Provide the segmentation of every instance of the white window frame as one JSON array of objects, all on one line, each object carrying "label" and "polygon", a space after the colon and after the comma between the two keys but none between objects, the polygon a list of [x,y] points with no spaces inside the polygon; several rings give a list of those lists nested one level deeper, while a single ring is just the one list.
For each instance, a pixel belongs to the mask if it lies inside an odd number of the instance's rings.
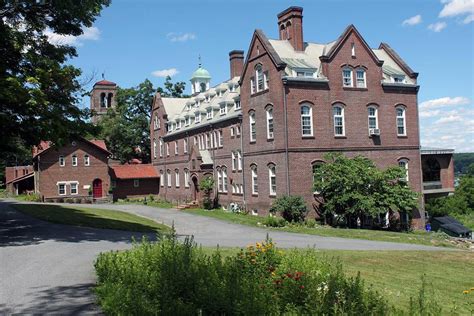
[{"label": "white window frame", "polygon": [[266,110],[266,114],[267,132],[267,139],[270,140],[274,139],[274,125],[273,112],[273,108],[272,106],[268,106]]},{"label": "white window frame", "polygon": [[72,165],[73,167],[77,167],[78,165],[78,159],[76,154],[74,154],[74,156],[73,154],[71,158],[72,160]]},{"label": "white window frame", "polygon": [[200,123],[201,121],[201,116],[200,112],[195,112],[195,118],[194,122],[196,123]]},{"label": "white window frame", "polygon": [[140,186],[140,182],[139,179],[134,179],[133,186],[136,188]]},{"label": "white window frame", "polygon": [[[342,79],[343,87],[353,87],[353,71],[352,69],[348,67],[344,67],[342,70]],[[347,76],[346,72],[350,72],[349,73]],[[346,80],[349,79],[349,81]]]},{"label": "white window frame", "polygon": [[166,143],[166,153],[168,157],[170,154],[169,147],[169,143]]},{"label": "white window frame", "polygon": [[264,79],[264,90],[268,90],[269,88],[269,80],[268,71],[264,71],[263,73]]},{"label": "white window frame", "polygon": [[86,154],[85,156],[84,154],[84,166],[90,166],[90,156]]},{"label": "white window frame", "polygon": [[[75,181],[71,181],[73,182],[69,182],[70,188],[70,194],[73,195],[78,195],[79,193],[79,182]],[[73,184],[75,188],[75,192],[73,192]]]},{"label": "white window frame", "polygon": [[167,180],[167,187],[170,188],[171,188],[171,170],[169,169],[166,170]]},{"label": "white window frame", "polygon": [[[344,107],[341,105],[334,105],[332,111],[333,109],[333,115],[334,135],[336,136],[345,136],[345,126]],[[341,120],[341,125],[336,125],[336,118],[340,118]],[[342,133],[338,133],[337,131],[337,127],[341,127],[342,129]],[[340,114],[336,114],[335,112],[338,107],[341,111]]]},{"label": "white window frame", "polygon": [[235,131],[234,127],[230,127],[230,136],[233,137],[235,136]]},{"label": "white window frame", "polygon": [[242,169],[242,155],[240,150],[238,150],[237,153],[237,170],[241,171]]},{"label": "white window frame", "polygon": [[218,188],[218,192],[222,192],[222,178],[221,169],[219,168],[217,168],[217,180]]},{"label": "white window frame", "polygon": [[228,181],[227,169],[226,167],[222,167],[221,169],[222,175],[223,188],[222,192],[225,193],[229,192],[228,191],[228,186],[227,179]]},{"label": "white window frame", "polygon": [[251,94],[255,94],[256,92],[255,78],[253,76],[251,79],[250,77],[250,82]]},{"label": "white window frame", "polygon": [[59,166],[62,167],[66,166],[65,165],[65,159],[63,155],[60,155],[59,158],[58,163],[59,161]]},{"label": "white window frame", "polygon": [[[313,125],[312,110],[312,106],[308,104],[302,104],[300,107],[301,125],[301,129],[302,137],[312,137],[313,135]],[[305,109],[306,108],[309,110],[308,113],[303,113],[303,109]],[[308,118],[309,120],[309,124],[308,126],[305,122]],[[309,129],[309,134],[308,132]]]},{"label": "white window frame", "polygon": [[165,186],[165,181],[164,174],[163,170],[161,170],[159,171],[160,175],[160,186],[163,187]]},{"label": "white window frame", "polygon": [[[407,135],[406,122],[406,108],[402,106],[397,106],[396,109],[396,120],[397,136],[405,136]],[[400,127],[404,127],[403,128],[403,133],[400,133],[399,130]],[[399,120],[402,119],[403,125],[401,126],[399,124]],[[403,111],[401,115],[399,115],[399,110]]]},{"label": "white window frame", "polygon": [[178,141],[175,141],[175,147],[174,145],[175,149],[175,155],[178,155],[179,153],[179,148],[178,150],[179,145],[178,147]]},{"label": "white window frame", "polygon": [[[375,106],[369,106],[368,109],[368,129],[378,129],[378,108]],[[371,127],[371,119],[374,119],[375,121],[375,127]],[[372,114],[371,115],[371,110],[374,110],[374,113]]]},{"label": "white window frame", "polygon": [[405,170],[405,177],[402,179],[407,182],[409,181],[409,164],[408,159],[404,159],[406,158],[398,160],[398,166],[401,168]]},{"label": "white window frame", "polygon": [[220,115],[222,116],[227,114],[227,104],[225,103],[221,103],[220,105],[219,103],[220,111]]},{"label": "white window frame", "polygon": [[219,148],[222,148],[223,146],[223,134],[222,130],[220,130],[217,132],[218,136],[218,144]]},{"label": "white window frame", "polygon": [[256,92],[264,91],[265,89],[265,78],[262,65],[261,64],[257,64],[255,67],[256,88]]},{"label": "white window frame", "polygon": [[157,145],[155,137],[153,140],[153,157],[156,158],[157,158]]},{"label": "white window frame", "polygon": [[[66,182],[59,182],[57,183],[58,189],[58,195],[62,196],[67,195],[67,193]],[[65,187],[64,188],[63,193],[61,193],[61,186]]]},{"label": "white window frame", "polygon": [[212,119],[213,117],[213,112],[212,108],[207,108],[206,111],[206,116],[208,120]]},{"label": "white window frame", "polygon": [[161,157],[163,157],[164,145],[163,140],[161,139],[158,141],[160,142],[159,155]]},{"label": "white window frame", "polygon": [[235,171],[236,170],[237,160],[236,154],[233,150],[231,153],[231,165],[232,171]]},{"label": "white window frame", "polygon": [[240,136],[241,134],[241,129],[239,125],[237,126],[236,127],[236,136]]},{"label": "white window frame", "polygon": [[188,147],[187,149],[188,145],[188,140],[189,139],[185,138],[183,140],[183,151],[184,153],[188,153]]},{"label": "white window frame", "polygon": [[235,103],[235,110],[241,109],[241,104],[240,100],[236,100]]},{"label": "white window frame", "polygon": [[185,188],[189,188],[189,171],[188,169],[184,169],[184,184]]},{"label": "white window frame", "polygon": [[256,142],[256,116],[255,111],[251,111],[249,115],[249,124],[250,130],[249,128],[250,134],[250,142]]},{"label": "white window frame", "polygon": [[276,183],[276,167],[274,164],[270,164],[269,166],[268,164],[269,180],[269,195],[272,196],[276,196],[276,188],[277,190]]},{"label": "white window frame", "polygon": [[175,169],[175,187],[178,188],[180,187],[180,182],[179,169]]},{"label": "white window frame", "polygon": [[258,178],[257,167],[258,166],[254,165],[252,166],[251,167],[251,181],[252,191],[252,195],[258,195]]},{"label": "white window frame", "polygon": [[[359,69],[356,69],[356,87],[359,88],[365,88],[367,87],[366,78],[366,73],[365,69],[361,68],[357,68]],[[362,77],[361,80],[362,80],[361,82],[359,76],[358,78],[359,73],[362,73]]]}]

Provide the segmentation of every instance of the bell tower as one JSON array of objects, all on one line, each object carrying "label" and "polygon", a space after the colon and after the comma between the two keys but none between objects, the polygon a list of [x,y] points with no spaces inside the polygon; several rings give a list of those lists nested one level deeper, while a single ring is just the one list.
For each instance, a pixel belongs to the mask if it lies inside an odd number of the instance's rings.
[{"label": "bell tower", "polygon": [[95,83],[91,92],[90,108],[92,113],[92,123],[97,124],[103,115],[107,113],[110,108],[114,109],[116,106],[116,93],[117,87],[116,83],[109,81],[104,79],[104,75],[102,80]]},{"label": "bell tower", "polygon": [[191,86],[193,96],[194,95],[209,90],[211,77],[208,71],[202,67],[201,60],[200,56],[199,59],[199,64],[198,68],[193,74],[190,80],[191,82]]}]

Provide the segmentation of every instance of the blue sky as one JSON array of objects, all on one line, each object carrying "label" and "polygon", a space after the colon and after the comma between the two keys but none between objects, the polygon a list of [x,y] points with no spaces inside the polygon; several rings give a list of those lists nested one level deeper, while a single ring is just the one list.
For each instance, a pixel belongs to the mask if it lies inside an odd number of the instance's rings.
[{"label": "blue sky", "polygon": [[[95,73],[99,81],[101,72],[105,72],[105,77],[123,87],[135,86],[148,77],[155,85],[161,85],[164,80],[160,75],[173,74],[173,81],[187,81],[198,65],[198,55],[202,56],[203,66],[211,72],[213,85],[229,78],[228,52],[234,49],[243,49],[246,53],[254,29],[261,28],[269,38],[277,38],[277,14],[293,4],[304,7],[303,29],[305,41],[325,43],[335,40],[349,24],[354,24],[364,37],[370,46],[376,48],[382,41],[390,44],[414,70],[420,73],[418,82],[420,86],[419,98],[422,144],[428,146],[455,148],[459,152],[474,151],[474,0],[431,0],[299,1],[245,1],[190,1],[114,0],[110,6],[104,10],[93,26],[78,38],[62,38],[77,47],[79,56],[70,62],[83,69],[85,77]],[[83,105],[89,106],[86,98]]]}]

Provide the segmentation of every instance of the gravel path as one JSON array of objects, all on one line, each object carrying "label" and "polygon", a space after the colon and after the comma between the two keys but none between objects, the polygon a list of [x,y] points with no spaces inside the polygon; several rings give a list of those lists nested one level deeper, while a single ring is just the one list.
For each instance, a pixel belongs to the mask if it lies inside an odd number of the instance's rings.
[{"label": "gravel path", "polygon": [[[91,290],[95,281],[93,263],[99,252],[131,248],[131,238],[140,239],[143,234],[101,229],[96,229],[54,224],[41,221],[18,212],[9,205],[18,202],[11,200],[0,200],[0,315],[17,313],[24,314],[52,314],[85,315],[100,314]],[[316,236],[275,231],[253,227],[234,224],[211,218],[189,214],[171,209],[162,209],[140,205],[79,205],[86,207],[120,210],[157,220],[169,225],[174,223],[177,233],[181,235],[194,235],[196,242],[204,246],[241,247],[264,239],[268,233],[279,247],[315,247],[321,249],[384,250],[447,250],[440,248],[418,245]],[[148,238],[154,239],[149,233]]]}]

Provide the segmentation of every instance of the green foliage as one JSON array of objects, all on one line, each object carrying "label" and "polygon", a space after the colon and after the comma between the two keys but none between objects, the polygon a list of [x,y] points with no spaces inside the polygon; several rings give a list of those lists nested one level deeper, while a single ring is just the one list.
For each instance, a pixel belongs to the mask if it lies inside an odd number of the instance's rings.
[{"label": "green foliage", "polygon": [[65,63],[71,58],[77,56],[76,48],[62,44],[53,44],[48,41],[46,31],[67,36],[78,36],[82,34],[85,27],[90,27],[102,9],[110,4],[110,0],[68,1],[8,1],[0,2],[0,49],[1,53],[0,66],[0,153],[17,153],[16,143],[18,139],[22,139],[25,146],[37,145],[42,140],[49,140],[59,145],[64,144],[71,136],[84,135],[92,127],[83,120],[88,118],[88,110],[82,110],[77,106],[81,98],[82,88],[78,79],[81,74],[81,70]]},{"label": "green foliage", "polygon": [[[468,174],[469,172],[470,167],[471,169],[471,173],[474,172],[473,167],[474,169],[474,153],[455,153],[453,154],[454,166],[454,170],[456,174]],[[471,176],[474,176],[474,174],[472,173],[471,174]]]},{"label": "green foliage", "polygon": [[395,211],[408,212],[417,207],[417,194],[404,182],[405,171],[398,167],[392,167],[385,170],[378,169],[372,161],[364,157],[360,156],[350,159],[341,154],[330,153],[325,156],[327,163],[321,165],[315,172],[314,190],[319,192],[324,198],[323,212],[327,215],[339,215],[344,217],[365,215],[376,216],[389,210]]},{"label": "green foliage", "polygon": [[172,83],[171,81],[171,77],[167,76],[164,83],[164,89],[160,87],[156,90],[158,91],[162,97],[163,97],[186,98],[190,96],[184,94],[184,92],[186,84],[185,82],[180,82]]},{"label": "green foliage", "polygon": [[268,216],[264,219],[263,223],[265,226],[270,227],[285,227],[287,223],[285,219],[280,217],[274,216]]},{"label": "green foliage", "polygon": [[96,291],[102,309],[106,314],[161,315],[277,315],[282,314],[343,315],[386,315],[390,309],[389,303],[377,293],[366,288],[360,277],[348,278],[343,274],[341,265],[321,258],[316,251],[291,251],[285,254],[277,250],[270,240],[243,249],[235,255],[224,257],[219,250],[208,255],[189,238],[180,243],[173,234],[159,243],[153,244],[144,240],[130,251],[101,253],[95,263],[98,280]]},{"label": "green foliage", "polygon": [[306,204],[304,200],[301,196],[281,196],[276,199],[273,203],[270,209],[270,212],[275,213],[279,213],[286,221],[291,222],[302,222],[307,212]]},{"label": "green foliage", "polygon": [[5,167],[27,165],[32,164],[32,160],[31,149],[27,147],[25,142],[19,138],[15,137],[15,138],[10,139],[12,147],[12,149],[8,151],[3,152],[0,156],[0,187],[6,182],[5,175]]},{"label": "green foliage", "polygon": [[201,180],[199,184],[199,188],[204,192],[203,207],[206,209],[210,209],[214,208],[214,204],[211,198],[211,194],[214,188],[214,186],[215,182],[213,177],[209,176],[204,176]]}]

